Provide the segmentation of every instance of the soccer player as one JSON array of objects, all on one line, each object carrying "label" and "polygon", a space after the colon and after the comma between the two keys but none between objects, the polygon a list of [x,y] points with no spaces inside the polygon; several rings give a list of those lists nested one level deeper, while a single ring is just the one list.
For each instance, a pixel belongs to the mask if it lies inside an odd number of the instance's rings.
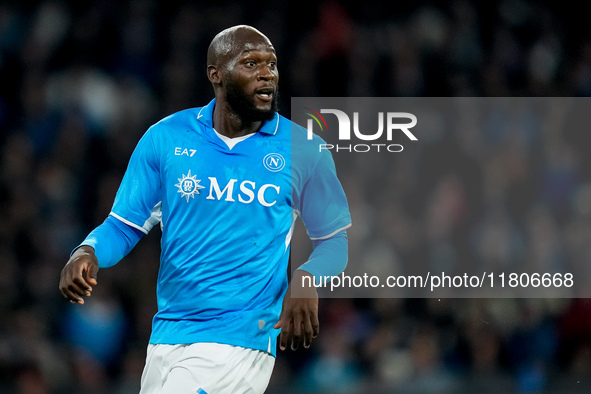
[{"label": "soccer player", "polygon": [[[206,106],[181,111],[165,118],[148,129],[134,150],[109,216],[75,249],[61,274],[59,289],[71,302],[82,304],[97,284],[97,269],[111,266],[121,260],[154,225],[160,224],[162,231],[160,266],[157,288],[158,311],[154,318],[141,385],[141,394],[158,393],[262,393],[267,387],[274,363],[278,334],[280,349],[308,347],[319,332],[318,315],[318,297],[314,287],[303,287],[304,276],[316,277],[340,274],[347,264],[347,241],[345,229],[350,226],[350,213],[330,153],[316,150],[321,140],[307,141],[306,130],[277,114],[278,74],[276,52],[268,38],[252,27],[241,25],[224,30],[213,39],[207,53],[207,75],[213,86],[215,98]],[[294,274],[288,289],[287,270],[291,235],[298,215],[302,219],[314,246],[311,256]],[[300,289],[301,298],[286,296],[289,290]]]}]

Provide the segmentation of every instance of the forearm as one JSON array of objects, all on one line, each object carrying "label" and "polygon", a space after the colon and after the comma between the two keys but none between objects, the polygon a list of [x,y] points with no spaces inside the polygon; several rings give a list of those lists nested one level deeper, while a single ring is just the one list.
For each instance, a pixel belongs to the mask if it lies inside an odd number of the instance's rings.
[{"label": "forearm", "polygon": [[131,251],[144,234],[140,231],[129,226],[123,223],[112,216],[108,216],[106,220],[89,234],[79,247],[86,245],[93,248],[101,268],[109,267],[116,264]]},{"label": "forearm", "polygon": [[332,237],[324,240],[317,240],[313,241],[313,245],[314,249],[307,262],[298,268],[298,270],[306,271],[315,277],[317,282],[326,276],[335,276],[343,272],[347,264],[348,258],[348,241],[346,231],[343,230]]}]

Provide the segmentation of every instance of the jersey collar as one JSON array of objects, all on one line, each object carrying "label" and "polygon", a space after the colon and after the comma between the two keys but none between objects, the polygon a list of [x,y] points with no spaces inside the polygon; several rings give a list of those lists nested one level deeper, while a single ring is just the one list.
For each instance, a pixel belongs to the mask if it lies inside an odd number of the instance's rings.
[{"label": "jersey collar", "polygon": [[[212,119],[215,106],[215,97],[210,103],[200,109],[197,115],[197,120],[207,127],[213,130],[213,121]],[[257,132],[271,135],[275,135],[278,129],[279,121],[279,117],[278,113],[275,113],[273,118],[269,121],[265,121],[261,127]]]}]

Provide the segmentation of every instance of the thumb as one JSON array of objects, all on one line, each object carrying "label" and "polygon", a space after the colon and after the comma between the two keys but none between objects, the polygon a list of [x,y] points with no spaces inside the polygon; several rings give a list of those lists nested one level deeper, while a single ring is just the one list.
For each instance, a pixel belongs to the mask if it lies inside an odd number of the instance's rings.
[{"label": "thumb", "polygon": [[98,285],[97,278],[99,268],[97,263],[92,262],[87,272],[87,282],[91,284],[92,285]]},{"label": "thumb", "polygon": [[281,317],[280,319],[274,327],[274,329],[277,329],[282,328],[283,323]]}]

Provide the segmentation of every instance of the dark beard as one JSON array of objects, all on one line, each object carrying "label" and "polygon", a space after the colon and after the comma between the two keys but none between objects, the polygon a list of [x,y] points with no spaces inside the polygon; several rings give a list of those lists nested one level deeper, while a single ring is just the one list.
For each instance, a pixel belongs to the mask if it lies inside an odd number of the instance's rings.
[{"label": "dark beard", "polygon": [[267,121],[272,119],[278,110],[278,92],[275,90],[271,104],[271,108],[268,110],[261,110],[255,107],[253,100],[249,99],[239,87],[235,84],[230,82],[226,82],[226,100],[231,108],[243,123],[250,123],[260,121]]}]

